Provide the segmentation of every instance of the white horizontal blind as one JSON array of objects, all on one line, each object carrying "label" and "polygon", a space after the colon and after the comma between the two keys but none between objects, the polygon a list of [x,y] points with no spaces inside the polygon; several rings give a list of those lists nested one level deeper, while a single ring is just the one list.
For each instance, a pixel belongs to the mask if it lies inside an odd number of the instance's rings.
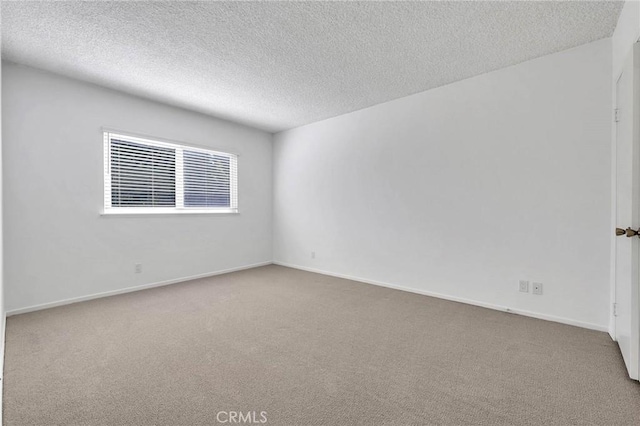
[{"label": "white horizontal blind", "polygon": [[161,147],[137,143],[125,140],[111,139],[110,149],[111,155],[110,161],[111,181],[111,207],[176,207],[176,195],[175,186],[176,182],[175,149]]},{"label": "white horizontal blind", "polygon": [[238,206],[237,183],[237,155],[170,143],[155,141],[105,132],[104,142],[105,148],[105,213],[190,212],[236,212]]},{"label": "white horizontal blind", "polygon": [[236,169],[234,163],[230,157],[208,152],[183,149],[184,182],[184,207],[231,207],[235,191],[232,190],[232,183],[236,178]]}]

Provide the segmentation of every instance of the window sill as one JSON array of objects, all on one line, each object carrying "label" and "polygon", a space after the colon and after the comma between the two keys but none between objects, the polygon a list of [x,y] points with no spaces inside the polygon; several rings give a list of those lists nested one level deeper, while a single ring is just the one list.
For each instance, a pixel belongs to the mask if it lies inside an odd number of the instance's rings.
[{"label": "window sill", "polygon": [[153,216],[168,216],[191,215],[240,215],[239,211],[235,209],[222,209],[218,210],[196,209],[172,210],[156,209],[158,210],[144,209],[131,209],[121,210],[103,210],[100,214],[100,216],[109,217],[130,217]]}]

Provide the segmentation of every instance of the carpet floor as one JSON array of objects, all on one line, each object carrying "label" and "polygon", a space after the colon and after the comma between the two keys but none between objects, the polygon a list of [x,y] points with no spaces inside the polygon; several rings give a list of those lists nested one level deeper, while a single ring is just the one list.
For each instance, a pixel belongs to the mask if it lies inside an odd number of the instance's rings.
[{"label": "carpet floor", "polygon": [[292,425],[400,425],[434,424],[451,425],[636,425],[640,424],[640,384],[628,379],[617,347],[607,334],[278,266],[269,266],[9,317],[7,323],[4,395],[4,425],[178,425],[253,424]]}]

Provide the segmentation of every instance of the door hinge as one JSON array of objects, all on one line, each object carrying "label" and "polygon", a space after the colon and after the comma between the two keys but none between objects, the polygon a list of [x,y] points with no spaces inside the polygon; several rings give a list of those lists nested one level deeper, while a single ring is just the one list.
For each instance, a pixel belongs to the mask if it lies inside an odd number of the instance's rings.
[{"label": "door hinge", "polygon": [[613,316],[616,317],[618,316],[617,309],[617,303],[613,303],[612,309],[613,313]]},{"label": "door hinge", "polygon": [[615,108],[617,109],[614,109],[614,122],[618,122],[620,121],[619,116],[619,109]]}]

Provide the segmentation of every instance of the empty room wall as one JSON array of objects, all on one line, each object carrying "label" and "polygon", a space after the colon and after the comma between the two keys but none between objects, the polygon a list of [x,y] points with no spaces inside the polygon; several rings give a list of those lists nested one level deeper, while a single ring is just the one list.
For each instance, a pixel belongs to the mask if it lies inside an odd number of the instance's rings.
[{"label": "empty room wall", "polygon": [[[276,134],[274,138],[274,260],[278,263],[344,276],[522,313],[601,330],[607,330],[610,300],[609,289],[611,86],[611,40],[607,39],[369,108]],[[544,283],[542,297],[517,291],[520,279]]]},{"label": "empty room wall", "polygon": [[633,45],[640,37],[640,1],[626,1],[621,12],[616,28],[612,37],[612,44],[613,68],[612,76],[615,82],[622,71],[625,61],[630,53]]},{"label": "empty room wall", "polygon": [[[27,67],[3,63],[3,136],[5,163],[5,217],[6,305],[10,311],[137,286],[269,262],[272,258],[271,178],[272,136],[268,133],[199,114],[149,101]],[[239,154],[239,215],[166,215],[125,217],[100,215],[103,205],[103,126],[123,131],[206,146]],[[134,274],[135,263],[143,264],[141,274]]]}]

